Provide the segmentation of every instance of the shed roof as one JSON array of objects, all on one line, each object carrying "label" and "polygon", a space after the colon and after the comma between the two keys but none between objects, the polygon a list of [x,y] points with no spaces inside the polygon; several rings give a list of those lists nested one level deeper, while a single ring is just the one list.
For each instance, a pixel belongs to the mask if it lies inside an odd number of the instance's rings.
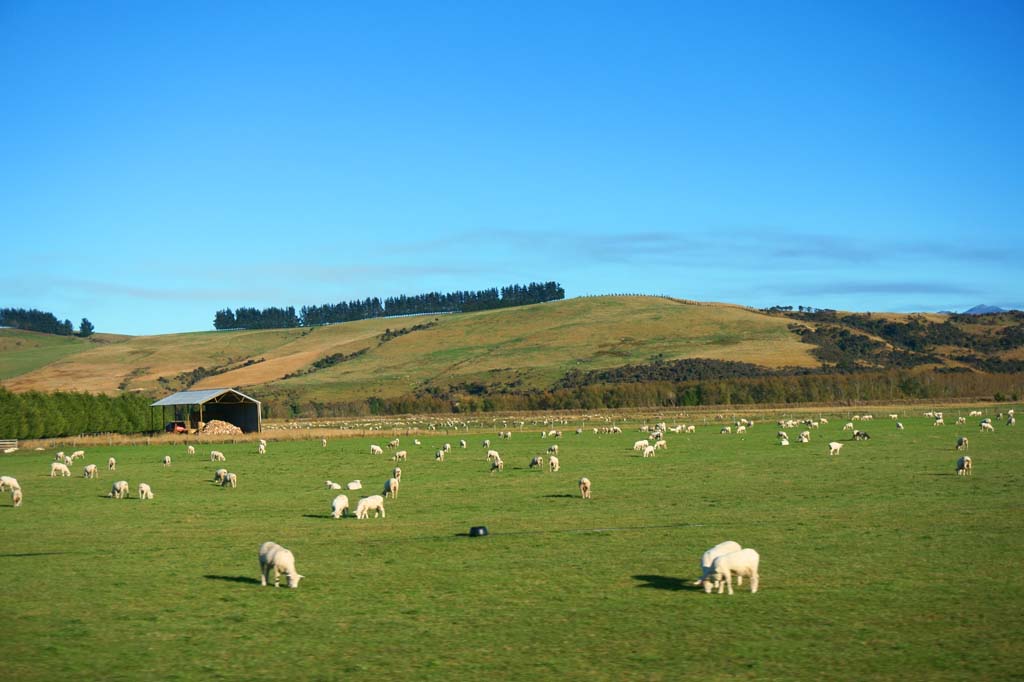
[{"label": "shed roof", "polygon": [[183,391],[175,393],[151,404],[151,407],[178,405],[191,405],[204,404],[209,402],[224,403],[228,404],[249,402],[259,404],[259,401],[234,389],[228,388],[218,388],[214,389]]}]

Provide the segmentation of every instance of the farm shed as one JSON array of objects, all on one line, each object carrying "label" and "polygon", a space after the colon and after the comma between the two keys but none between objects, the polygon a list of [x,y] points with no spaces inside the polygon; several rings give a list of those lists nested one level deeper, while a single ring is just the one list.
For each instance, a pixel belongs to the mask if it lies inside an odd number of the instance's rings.
[{"label": "farm shed", "polygon": [[215,388],[217,389],[195,390],[178,392],[152,403],[151,407],[160,407],[163,411],[163,423],[170,421],[166,417],[166,407],[174,408],[174,421],[184,421],[187,429],[197,429],[200,422],[208,422],[215,419],[231,423],[246,433],[261,431],[261,402],[232,388]]}]

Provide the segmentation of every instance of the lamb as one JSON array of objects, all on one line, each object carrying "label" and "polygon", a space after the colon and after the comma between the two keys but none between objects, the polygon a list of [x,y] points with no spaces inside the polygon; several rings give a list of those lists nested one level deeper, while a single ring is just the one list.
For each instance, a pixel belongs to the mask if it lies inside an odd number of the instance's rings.
[{"label": "lamb", "polygon": [[210,461],[222,461],[220,462],[227,461],[223,453],[219,451],[213,450],[210,454]]},{"label": "lamb", "polygon": [[584,499],[591,499],[591,481],[586,477],[582,477],[579,481],[579,489],[583,500]]},{"label": "lamb", "polygon": [[695,425],[687,425],[686,428],[686,432],[687,434],[691,434],[695,433],[696,428]]},{"label": "lamb", "polygon": [[643,449],[642,457],[646,458],[655,456],[655,450],[654,446],[648,446]]},{"label": "lamb", "polygon": [[261,455],[265,455],[266,453],[266,445],[262,443],[258,444],[258,454]]},{"label": "lamb", "polygon": [[1015,417],[1011,415],[1012,416],[1009,416],[1006,422],[1007,427],[1008,426],[1015,426],[1016,420],[1015,422]]},{"label": "lamb", "polygon": [[799,434],[798,439],[800,443],[810,443],[810,431],[804,431]]},{"label": "lamb", "polygon": [[116,460],[114,457],[110,457],[107,464],[109,469],[107,470],[112,471],[116,470]]},{"label": "lamb", "polygon": [[407,456],[408,454],[406,450],[401,450],[396,452],[393,458],[392,457],[393,461],[407,461]]},{"label": "lamb", "polygon": [[359,479],[348,482],[345,487],[346,490],[359,490],[363,488],[361,482]]},{"label": "lamb", "polygon": [[170,466],[171,464],[171,458],[168,454],[163,459],[162,463],[164,467],[165,466]]},{"label": "lamb", "polygon": [[460,444],[460,448],[465,449],[469,446],[468,445],[466,441],[460,439],[459,444]]},{"label": "lamb", "polygon": [[138,488],[138,495],[140,500],[153,499],[154,497],[151,488],[148,484],[144,483],[139,483]]},{"label": "lamb", "polygon": [[187,454],[190,455],[195,455],[195,447],[191,445],[190,445],[188,446],[187,447]]},{"label": "lamb", "polygon": [[397,448],[400,444],[400,438],[396,438],[392,440],[386,445],[390,448]]},{"label": "lamb", "polygon": [[891,420],[897,420],[898,418],[898,414],[892,413],[891,413],[888,415]]},{"label": "lamb", "polygon": [[790,443],[788,439],[784,438],[780,440],[780,445],[783,446],[788,446]]},{"label": "lamb", "polygon": [[724,588],[728,587],[728,594],[733,595],[732,578],[734,574],[739,579],[746,577],[750,577],[750,590],[752,594],[757,592],[759,587],[759,555],[755,550],[748,548],[721,555],[715,558],[707,574],[703,580],[704,591],[710,594],[714,585],[718,585],[718,594],[722,594]]},{"label": "lamb", "polygon": [[435,456],[435,461],[442,462],[444,461],[445,453],[444,449],[440,449],[436,451]]},{"label": "lamb", "polygon": [[228,473],[227,469],[222,468],[215,471],[214,481],[219,484],[222,484],[224,480]]},{"label": "lamb", "polygon": [[942,417],[938,417],[933,421],[933,426],[943,426],[945,423],[943,418]]},{"label": "lamb", "polygon": [[854,440],[861,441],[870,440],[870,435],[866,432],[858,430],[854,431],[853,438]]},{"label": "lamb", "polygon": [[393,470],[392,477],[396,479],[400,482],[402,477],[402,469],[396,466]]},{"label": "lamb", "polygon": [[383,449],[379,446],[371,443],[370,448],[370,455],[383,455]]},{"label": "lamb", "polygon": [[326,438],[322,438],[321,441],[322,447],[325,448],[327,447],[327,440]]},{"label": "lamb", "polygon": [[549,465],[549,470],[552,472],[558,472],[560,469],[560,462],[558,458],[552,455],[548,457]]},{"label": "lamb", "polygon": [[964,475],[968,476],[972,474],[972,460],[970,456],[963,455],[957,460],[956,471],[957,475]]},{"label": "lamb", "polygon": [[740,425],[736,427],[736,433],[738,434],[747,432],[746,431],[747,427],[744,425]]},{"label": "lamb", "polygon": [[274,570],[274,586],[279,588],[280,584],[279,576],[284,573],[289,588],[297,588],[300,580],[304,577],[296,571],[294,556],[291,551],[273,542],[268,541],[260,545],[258,554],[261,571],[261,586],[267,586],[270,569]]},{"label": "lamb", "polygon": [[636,441],[633,445],[633,450],[637,452],[642,452],[644,448],[650,446],[649,440],[645,439]]},{"label": "lamb", "polygon": [[500,459],[500,455],[497,451],[493,450],[489,450],[486,455],[486,460],[490,461],[496,459]]},{"label": "lamb", "polygon": [[229,486],[232,488],[237,488],[237,474],[229,472],[225,474],[221,481],[221,486],[224,487]]},{"label": "lamb", "polygon": [[994,432],[994,426],[990,423],[982,423],[980,427],[981,431],[985,431]]},{"label": "lamb", "polygon": [[654,445],[654,449],[667,449],[667,441],[663,440],[658,440]]},{"label": "lamb", "polygon": [[84,450],[76,450],[70,456],[72,460],[78,459],[79,458],[84,457],[85,453]]},{"label": "lamb", "polygon": [[829,455],[831,456],[838,455],[840,451],[844,444],[837,442],[829,442]]},{"label": "lamb", "polygon": [[904,425],[900,422],[896,422],[896,426],[897,430],[903,430],[905,429]]},{"label": "lamb", "polygon": [[6,488],[12,491],[18,489],[20,489],[20,485],[16,478],[9,476],[0,476],[0,493]]},{"label": "lamb", "polygon": [[788,434],[784,431],[779,430],[777,433],[777,438],[782,439],[788,440],[789,438]]},{"label": "lamb", "polygon": [[451,452],[452,447],[450,443],[445,443],[442,448],[442,449],[446,454]]},{"label": "lamb", "polygon": [[121,499],[130,497],[128,481],[121,480],[116,482],[112,485],[111,492],[106,496],[109,498]]},{"label": "lamb", "polygon": [[356,513],[357,519],[368,519],[370,510],[374,512],[374,519],[379,515],[383,518],[386,518],[385,510],[383,504],[385,499],[380,495],[374,495],[361,498],[357,504]]},{"label": "lamb", "polygon": [[96,464],[89,464],[84,467],[83,472],[83,477],[91,479],[98,477],[98,470]]},{"label": "lamb", "polygon": [[529,464],[529,468],[534,468],[538,467],[542,469],[544,468],[544,457],[539,455],[532,458]]},{"label": "lamb", "polygon": [[50,477],[55,477],[59,474],[62,477],[70,477],[71,473],[66,464],[59,462],[51,462]]},{"label": "lamb", "polygon": [[341,484],[334,482],[330,480],[325,480],[325,488],[333,490],[341,490],[342,488]]},{"label": "lamb", "polygon": [[962,416],[959,416],[956,421],[956,425],[962,425],[966,424],[966,417]]},{"label": "lamb", "polygon": [[854,425],[851,420],[851,422],[848,422],[844,425],[842,430],[845,431],[850,430],[850,431],[854,430]]},{"label": "lamb", "polygon": [[385,498],[389,496],[396,500],[400,485],[398,479],[394,478],[390,478],[385,483],[382,494]]},{"label": "lamb", "polygon": [[552,455],[557,455],[559,451],[559,446],[556,444],[553,445],[547,448],[547,454]]},{"label": "lamb", "polygon": [[333,518],[337,519],[344,515],[347,516],[349,512],[349,501],[347,496],[343,494],[340,494],[334,498],[331,505]]},{"label": "lamb", "polygon": [[691,583],[694,585],[702,585],[710,572],[715,559],[720,556],[741,550],[742,548],[740,544],[734,541],[725,541],[708,549],[702,554],[700,564],[702,573],[701,578]]},{"label": "lamb", "polygon": [[414,439],[414,445],[419,446],[423,445],[422,444],[420,440],[418,439]]},{"label": "lamb", "polygon": [[486,448],[490,448],[491,442],[489,439],[485,439],[482,444],[482,447]]},{"label": "lamb", "polygon": [[491,466],[490,471],[492,474],[495,470],[499,471],[503,471],[504,464],[500,456],[496,456],[493,458],[491,458]]},{"label": "lamb", "polygon": [[720,431],[721,434],[731,434],[732,430],[730,426],[723,426]]},{"label": "lamb", "polygon": [[956,450],[959,451],[963,451],[967,450],[969,446],[969,442],[967,437],[962,436],[957,439]]}]

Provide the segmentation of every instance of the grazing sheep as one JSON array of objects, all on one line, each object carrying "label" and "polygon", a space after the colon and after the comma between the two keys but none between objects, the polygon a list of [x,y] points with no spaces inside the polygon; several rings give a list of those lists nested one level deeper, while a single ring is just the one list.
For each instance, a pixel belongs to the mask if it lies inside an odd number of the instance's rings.
[{"label": "grazing sheep", "polygon": [[350,490],[358,490],[362,489],[361,481],[357,479],[349,482],[346,484],[345,489]]},{"label": "grazing sheep", "polygon": [[969,442],[967,437],[962,436],[957,439],[956,450],[959,451],[963,451],[967,450],[969,446]]},{"label": "grazing sheep", "polygon": [[50,477],[56,477],[58,474],[62,477],[70,477],[71,475],[69,468],[66,464],[59,462],[51,462]]},{"label": "grazing sheep", "polygon": [[789,440],[783,437],[780,441],[780,445],[783,446],[789,446],[790,444]]},{"label": "grazing sheep", "polygon": [[349,511],[349,501],[347,496],[343,494],[338,494],[332,501],[331,507],[332,511],[332,517],[337,519],[344,515],[347,516]]},{"label": "grazing sheep", "polygon": [[163,466],[170,466],[171,464],[171,457],[168,455],[164,456],[164,457],[162,462]]},{"label": "grazing sheep", "polygon": [[957,460],[956,471],[957,475],[966,475],[968,476],[972,474],[972,460],[970,456],[963,455]]},{"label": "grazing sheep", "polygon": [[486,448],[490,448],[491,442],[489,439],[485,439],[482,443],[482,447]]},{"label": "grazing sheep", "polygon": [[467,441],[460,439],[459,444],[460,444],[460,448],[465,449],[468,447]]},{"label": "grazing sheep", "polygon": [[490,472],[492,473],[497,470],[498,471],[503,471],[504,464],[500,456],[496,456],[491,459],[491,463]]},{"label": "grazing sheep", "polygon": [[789,438],[787,432],[781,430],[777,432],[777,438],[781,439],[785,439],[788,440]]},{"label": "grazing sheep", "polygon": [[691,583],[694,585],[702,585],[710,572],[715,559],[720,556],[741,550],[742,548],[740,544],[734,541],[725,541],[708,549],[702,554],[700,563],[701,571],[701,578]]},{"label": "grazing sheep", "polygon": [[258,444],[263,446],[265,448],[267,445],[267,441],[264,439],[259,439],[258,442]]},{"label": "grazing sheep", "polygon": [[195,447],[191,445],[189,445],[186,450],[188,455],[195,455],[196,451],[195,452]]},{"label": "grazing sheep", "polygon": [[222,461],[220,462],[227,461],[223,453],[219,451],[213,450],[210,454],[210,461]]},{"label": "grazing sheep", "polygon": [[20,489],[20,485],[16,478],[9,476],[0,476],[0,493],[5,489],[13,490]]},{"label": "grazing sheep", "polygon": [[265,455],[266,453],[266,445],[262,443],[258,443],[258,454],[261,455]]},{"label": "grazing sheep", "polygon": [[224,487],[230,486],[232,488],[237,488],[237,474],[229,472],[222,478],[221,482],[221,486]]},{"label": "grazing sheep", "polygon": [[112,471],[116,470],[116,460],[114,457],[110,457],[107,464],[109,469],[107,470]]},{"label": "grazing sheep", "polygon": [[260,545],[258,554],[261,571],[261,586],[267,586],[270,569],[274,570],[274,587],[280,587],[279,576],[284,573],[289,588],[297,588],[300,580],[304,577],[295,570],[295,558],[291,551],[273,542],[268,541]]},{"label": "grazing sheep", "polygon": [[154,497],[151,488],[148,484],[144,483],[139,483],[138,488],[138,495],[140,500],[153,499]]},{"label": "grazing sheep", "polygon": [[382,495],[386,498],[389,496],[396,500],[400,484],[397,478],[390,478],[385,483]]},{"label": "grazing sheep", "polygon": [[560,462],[558,458],[552,455],[548,457],[549,467],[550,472],[558,472],[560,469]]},{"label": "grazing sheep", "polygon": [[945,425],[944,419],[941,417],[936,417],[933,423],[933,426],[941,426]]},{"label": "grazing sheep", "polygon": [[956,425],[962,425],[966,424],[966,417],[962,416],[959,416],[956,421]]},{"label": "grazing sheep", "polygon": [[981,431],[985,431],[994,432],[994,426],[990,423],[985,422],[980,425],[980,429]]},{"label": "grazing sheep", "polygon": [[655,446],[648,446],[643,449],[642,457],[646,458],[655,456]]},{"label": "grazing sheep", "polygon": [[440,449],[436,451],[435,456],[435,461],[442,462],[444,461],[445,453],[444,449]]},{"label": "grazing sheep", "polygon": [[129,486],[128,482],[124,480],[120,480],[115,482],[112,486],[110,493],[107,496],[108,498],[125,499],[130,497],[129,490]]},{"label": "grazing sheep", "polygon": [[721,434],[731,434],[732,430],[730,426],[723,426],[720,431]]},{"label": "grazing sheep", "polygon": [[321,441],[322,447],[325,448],[327,447],[327,440],[326,438],[322,438]]},{"label": "grazing sheep", "polygon": [[845,431],[850,430],[850,431],[854,430],[854,425],[852,421],[848,422],[844,425],[842,430]]},{"label": "grazing sheep", "polygon": [[408,454],[406,450],[401,450],[396,452],[392,459],[395,461],[407,461],[407,456]]},{"label": "grazing sheep", "polygon": [[714,585],[718,586],[718,594],[722,594],[724,588],[728,587],[728,594],[733,595],[732,580],[734,574],[739,579],[746,577],[750,577],[750,590],[752,594],[757,592],[759,587],[759,555],[755,550],[748,548],[721,555],[715,558],[708,572],[703,580],[704,591],[710,594]]},{"label": "grazing sheep", "polygon": [[579,481],[579,488],[581,495],[583,499],[591,499],[591,482],[587,477],[582,477]]},{"label": "grazing sheep", "polygon": [[896,426],[897,430],[904,430],[905,428],[902,422],[896,422]]},{"label": "grazing sheep", "polygon": [[383,455],[383,449],[379,446],[371,443],[370,448],[370,455]]},{"label": "grazing sheep", "polygon": [[829,442],[829,455],[831,456],[838,455],[844,444],[837,442]]},{"label": "grazing sheep", "polygon": [[342,488],[341,484],[334,482],[330,480],[325,480],[325,488],[333,490],[341,490]]},{"label": "grazing sheep", "polygon": [[402,477],[402,469],[396,466],[393,470],[392,477],[396,479],[400,482]]},{"label": "grazing sheep", "polygon": [[83,472],[83,477],[91,479],[98,477],[98,470],[96,464],[89,464],[84,467]]},{"label": "grazing sheep", "polygon": [[971,410],[968,415],[972,417],[977,416],[982,416],[983,412],[979,410]]},{"label": "grazing sheep", "polygon": [[452,447],[450,443],[445,443],[442,448],[442,449],[446,454],[451,452]]},{"label": "grazing sheep", "polygon": [[636,441],[633,445],[633,450],[637,452],[642,452],[645,448],[650,446],[650,442],[646,439]]},{"label": "grazing sheep", "polygon": [[536,468],[538,467],[542,469],[544,468],[544,457],[539,455],[532,458],[529,464],[529,468]]},{"label": "grazing sheep", "polygon": [[23,495],[22,491],[19,487],[11,490],[11,494],[13,505],[13,507],[20,507],[22,503],[23,499]]},{"label": "grazing sheep", "polygon": [[361,498],[357,504],[356,515],[356,519],[368,519],[370,510],[374,512],[374,519],[379,515],[383,518],[386,518],[384,506],[384,498],[380,495],[374,495]]},{"label": "grazing sheep", "polygon": [[738,434],[745,433],[747,429],[748,428],[744,425],[740,425],[736,427],[736,433]]},{"label": "grazing sheep", "polygon": [[70,458],[73,460],[83,457],[84,457],[85,453],[84,450],[76,450],[71,454]]},{"label": "grazing sheep", "polygon": [[489,450],[486,455],[485,459],[489,461],[496,459],[500,459],[500,455],[497,451],[493,450]]},{"label": "grazing sheep", "polygon": [[547,448],[547,454],[552,455],[557,455],[559,451],[559,447],[557,444],[553,444],[553,445]]},{"label": "grazing sheep", "polygon": [[654,445],[654,449],[667,449],[668,445],[667,446],[667,441],[663,440],[657,440]]},{"label": "grazing sheep", "polygon": [[396,438],[392,440],[387,444],[388,448],[397,448],[400,444],[400,438]]},{"label": "grazing sheep", "polygon": [[419,446],[423,445],[422,444],[420,440],[418,439],[414,439],[414,445]]},{"label": "grazing sheep", "polygon": [[810,431],[802,431],[799,435],[798,439],[800,443],[810,443]]},{"label": "grazing sheep", "polygon": [[227,469],[222,468],[215,471],[214,481],[219,484],[222,484],[224,480],[228,473]]},{"label": "grazing sheep", "polygon": [[1006,425],[1009,426],[1015,426],[1015,417],[1011,415],[1007,420]]},{"label": "grazing sheep", "polygon": [[856,430],[853,435],[853,439],[857,441],[861,441],[870,440],[870,436],[867,432]]}]

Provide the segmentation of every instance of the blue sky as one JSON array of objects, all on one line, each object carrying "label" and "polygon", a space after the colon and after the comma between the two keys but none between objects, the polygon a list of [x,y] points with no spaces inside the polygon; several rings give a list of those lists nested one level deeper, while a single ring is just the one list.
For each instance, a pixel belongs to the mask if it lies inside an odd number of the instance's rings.
[{"label": "blue sky", "polygon": [[1020,245],[1024,199],[1024,3],[1012,2],[733,2],[380,2],[0,2],[0,232],[3,236],[0,307],[40,308],[77,323],[87,316],[98,331],[149,334],[210,329],[216,309],[312,304],[553,280],[569,295],[644,293],[763,306],[782,304],[883,311],[961,310],[979,303],[1024,308]]}]

